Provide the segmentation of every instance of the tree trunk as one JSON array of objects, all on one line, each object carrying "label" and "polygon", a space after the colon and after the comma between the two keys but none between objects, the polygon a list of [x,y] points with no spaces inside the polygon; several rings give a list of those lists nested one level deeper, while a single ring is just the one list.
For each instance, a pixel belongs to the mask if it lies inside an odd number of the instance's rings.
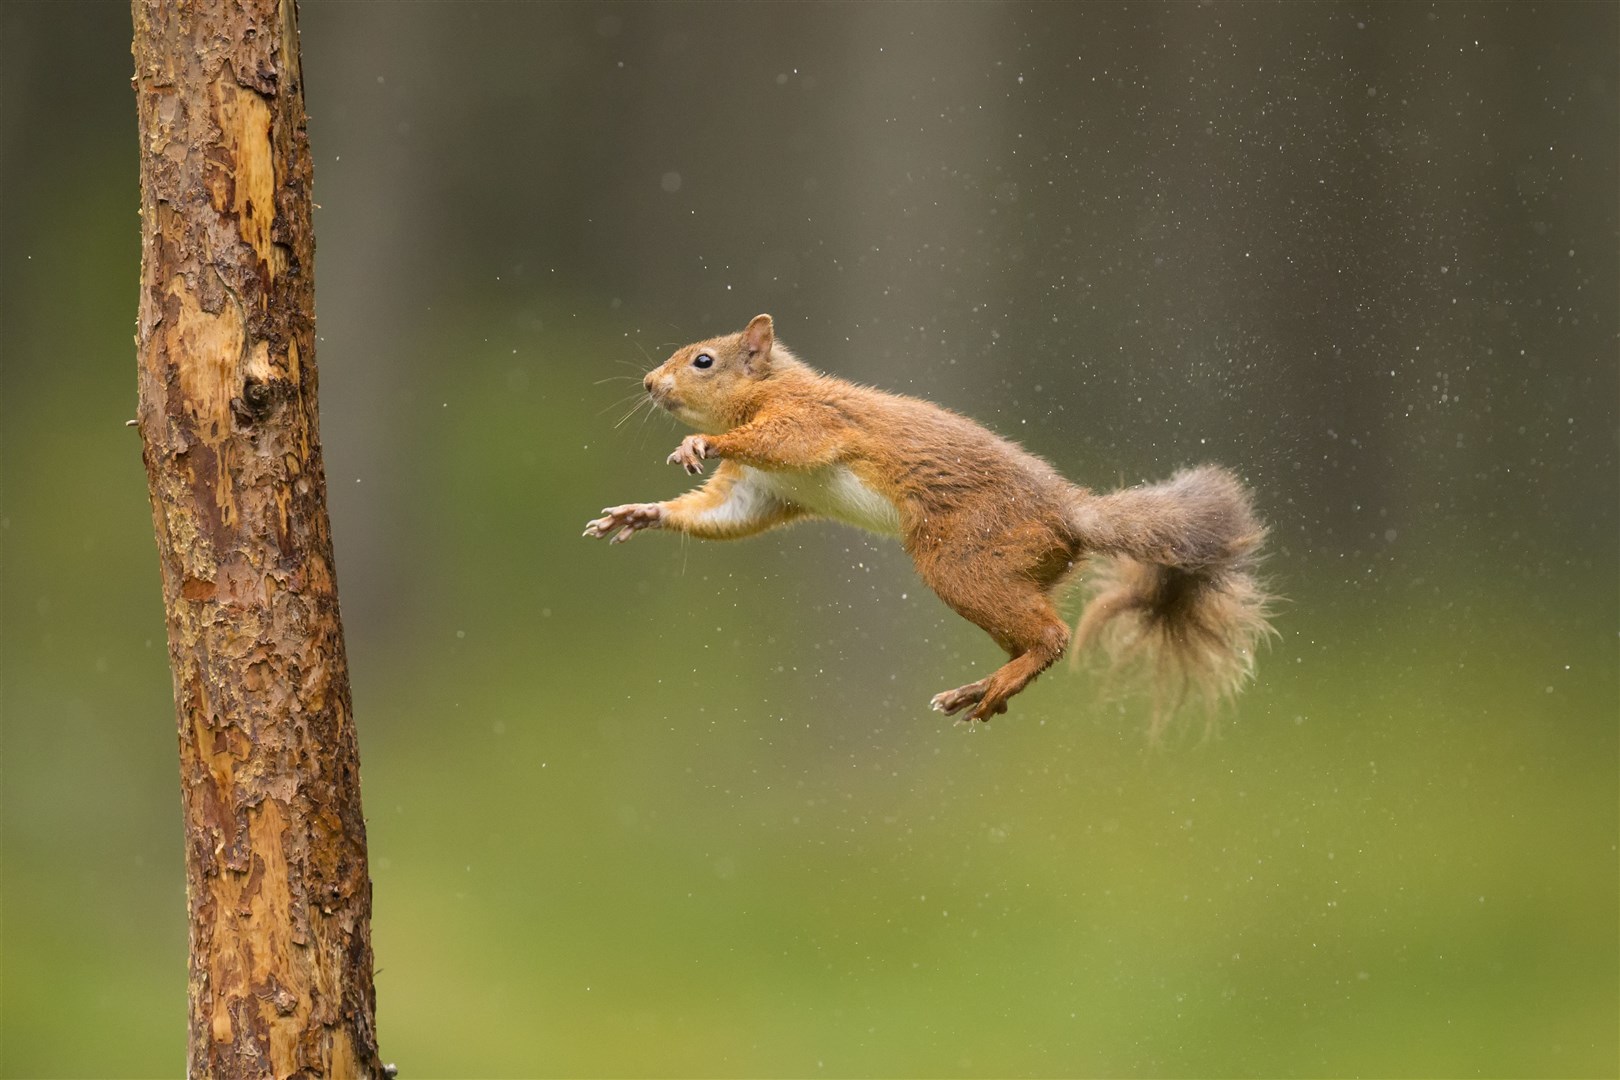
[{"label": "tree trunk", "polygon": [[368,874],[356,742],[335,582],[316,409],[311,181],[294,0],[133,0],[135,80],[139,122],[143,249],[138,322],[140,427],[159,551],[177,708],[190,923],[189,1068],[192,1077],[372,1077],[383,1073],[376,1052]]}]

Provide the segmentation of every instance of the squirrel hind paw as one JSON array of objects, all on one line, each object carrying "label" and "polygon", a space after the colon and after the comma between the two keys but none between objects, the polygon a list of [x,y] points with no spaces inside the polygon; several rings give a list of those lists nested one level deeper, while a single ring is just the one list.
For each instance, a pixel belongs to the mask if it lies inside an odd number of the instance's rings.
[{"label": "squirrel hind paw", "polygon": [[950,716],[969,706],[978,704],[983,697],[987,687],[988,679],[980,681],[937,694],[931,699],[930,706],[933,710]]}]

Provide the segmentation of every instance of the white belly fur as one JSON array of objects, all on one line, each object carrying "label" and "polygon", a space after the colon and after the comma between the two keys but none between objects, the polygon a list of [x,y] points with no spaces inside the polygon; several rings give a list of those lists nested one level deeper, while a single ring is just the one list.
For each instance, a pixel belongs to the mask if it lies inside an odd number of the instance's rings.
[{"label": "white belly fur", "polygon": [[886,498],[862,482],[848,466],[834,465],[813,470],[773,472],[748,468],[760,487],[815,514],[881,534],[898,535],[901,526],[897,508]]}]

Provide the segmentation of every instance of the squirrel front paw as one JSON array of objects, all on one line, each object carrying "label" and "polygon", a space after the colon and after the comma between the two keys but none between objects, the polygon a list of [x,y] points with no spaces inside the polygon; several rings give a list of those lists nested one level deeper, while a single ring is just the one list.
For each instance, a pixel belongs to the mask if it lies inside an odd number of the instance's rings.
[{"label": "squirrel front paw", "polygon": [[681,465],[689,475],[703,472],[702,460],[711,456],[711,448],[703,435],[690,435],[685,437],[677,448],[667,459],[667,463]]},{"label": "squirrel front paw", "polygon": [[603,517],[590,521],[582,534],[587,537],[600,538],[613,534],[610,543],[617,544],[628,540],[637,532],[661,527],[664,513],[662,506],[656,503],[630,504],[602,509]]}]

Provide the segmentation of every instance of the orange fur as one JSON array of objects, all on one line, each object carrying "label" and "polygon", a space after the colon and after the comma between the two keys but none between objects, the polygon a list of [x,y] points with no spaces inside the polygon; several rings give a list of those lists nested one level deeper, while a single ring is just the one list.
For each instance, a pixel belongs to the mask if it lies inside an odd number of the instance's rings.
[{"label": "orange fur", "polygon": [[1248,493],[1231,474],[1212,465],[1179,473],[1165,484],[1098,496],[1069,482],[1046,462],[960,415],[925,401],[868,388],[816,372],[775,341],[771,318],[761,314],[743,331],[686,346],[647,376],[644,384],[655,401],[701,433],[686,438],[669,460],[697,473],[709,458],[723,461],[706,485],[670,502],[609,507],[585,532],[621,541],[646,528],[669,528],[708,538],[745,537],[805,516],[826,516],[898,536],[925,581],[953,609],[988,632],[1012,659],[988,677],[934,697],[934,708],[980,721],[1006,711],[1007,701],[1065,652],[1072,634],[1055,607],[1054,595],[1074,569],[1093,556],[1103,564],[1099,591],[1076,628],[1080,645],[1100,640],[1122,666],[1153,656],[1164,679],[1199,685],[1216,697],[1231,694],[1253,673],[1253,647],[1268,630],[1265,594],[1251,572],[1265,530],[1253,513]]}]

